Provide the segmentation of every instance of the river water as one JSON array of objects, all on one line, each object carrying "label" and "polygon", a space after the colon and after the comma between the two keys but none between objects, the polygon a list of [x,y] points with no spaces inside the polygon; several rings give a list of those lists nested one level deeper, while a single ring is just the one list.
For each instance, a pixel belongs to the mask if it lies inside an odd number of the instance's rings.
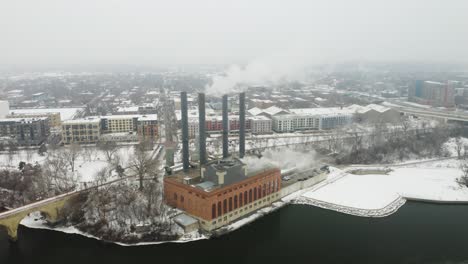
[{"label": "river water", "polygon": [[186,243],[172,243],[157,245],[130,247],[124,247],[80,236],[45,230],[32,229],[21,227],[19,231],[19,241],[10,244],[4,234],[0,239],[0,263],[45,263],[49,264],[56,263],[66,264],[117,263],[135,264],[140,263],[263,263],[267,262],[289,264],[285,261],[296,263],[468,263],[468,241],[468,205],[438,205],[422,203],[408,202],[397,213],[385,218],[365,218],[347,215],[306,205],[290,205],[260,219],[249,225],[227,235],[212,239]]}]

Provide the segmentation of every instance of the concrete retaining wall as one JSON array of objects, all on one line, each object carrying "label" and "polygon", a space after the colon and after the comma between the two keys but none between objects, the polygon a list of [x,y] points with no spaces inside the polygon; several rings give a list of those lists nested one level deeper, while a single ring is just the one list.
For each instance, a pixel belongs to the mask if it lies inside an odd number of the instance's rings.
[{"label": "concrete retaining wall", "polygon": [[290,194],[312,186],[326,179],[327,178],[327,174],[325,173],[321,173],[309,179],[303,181],[299,181],[295,183],[285,187],[282,187],[280,197],[284,197]]}]

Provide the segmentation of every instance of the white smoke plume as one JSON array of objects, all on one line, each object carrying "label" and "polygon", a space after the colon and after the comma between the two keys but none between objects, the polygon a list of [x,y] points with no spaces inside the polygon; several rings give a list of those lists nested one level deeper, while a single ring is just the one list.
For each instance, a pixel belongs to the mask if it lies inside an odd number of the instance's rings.
[{"label": "white smoke plume", "polygon": [[254,156],[248,156],[241,160],[247,165],[249,171],[256,171],[271,165],[278,167],[282,170],[291,169],[293,168],[302,169],[314,168],[317,164],[316,159],[316,154],[314,150],[301,151],[289,149],[282,149],[278,150],[266,150],[261,158]]},{"label": "white smoke plume", "polygon": [[294,54],[298,51],[294,52],[288,52],[265,58],[253,60],[245,66],[233,65],[222,75],[215,76],[212,80],[212,84],[205,87],[205,92],[210,95],[217,96],[228,93],[242,91],[249,85],[272,85],[284,82],[293,81],[304,81],[307,76],[307,65],[310,65],[304,55]]}]

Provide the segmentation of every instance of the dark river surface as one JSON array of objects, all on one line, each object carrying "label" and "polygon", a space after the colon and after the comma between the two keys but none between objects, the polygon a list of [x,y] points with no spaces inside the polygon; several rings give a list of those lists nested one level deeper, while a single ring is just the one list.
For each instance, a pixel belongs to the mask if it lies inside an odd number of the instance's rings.
[{"label": "dark river surface", "polygon": [[0,263],[41,263],[82,264],[101,263],[124,263],[128,264],[147,263],[261,263],[267,262],[288,264],[293,263],[468,263],[468,235],[468,205],[438,205],[422,203],[408,202],[397,213],[385,218],[366,218],[347,215],[305,205],[289,205],[246,226],[227,235],[212,239],[186,243],[172,243],[156,245],[132,247],[124,247],[79,236],[46,230],[30,229],[21,226],[19,233],[19,241],[10,244],[3,233],[0,239]]}]

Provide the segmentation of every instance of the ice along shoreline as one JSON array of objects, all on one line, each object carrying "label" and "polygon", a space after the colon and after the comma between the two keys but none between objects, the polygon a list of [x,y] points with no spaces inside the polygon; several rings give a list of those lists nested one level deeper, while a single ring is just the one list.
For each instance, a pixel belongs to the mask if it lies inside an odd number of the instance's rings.
[{"label": "ice along shoreline", "polygon": [[[468,204],[468,189],[457,185],[456,180],[460,173],[453,159],[432,160],[427,163],[399,164],[387,175],[352,175],[343,170],[331,167],[330,172],[326,177],[312,180],[309,186],[305,185],[291,187],[283,193],[282,198],[270,205],[213,232],[212,236],[217,236],[227,234],[253,222],[258,219],[289,204],[304,204],[355,216],[375,218],[388,216],[394,213],[408,201],[413,201],[438,204]],[[194,237],[188,237],[172,241],[143,242],[130,244],[120,242],[104,240],[81,231],[73,227],[62,227],[54,228],[47,226],[45,222],[31,221],[30,217],[22,221],[22,225],[31,228],[47,229],[72,234],[76,234],[106,242],[124,246],[140,246],[167,243],[185,243],[210,238],[211,236],[201,235]],[[425,192],[417,192],[421,189],[425,189]]]}]

